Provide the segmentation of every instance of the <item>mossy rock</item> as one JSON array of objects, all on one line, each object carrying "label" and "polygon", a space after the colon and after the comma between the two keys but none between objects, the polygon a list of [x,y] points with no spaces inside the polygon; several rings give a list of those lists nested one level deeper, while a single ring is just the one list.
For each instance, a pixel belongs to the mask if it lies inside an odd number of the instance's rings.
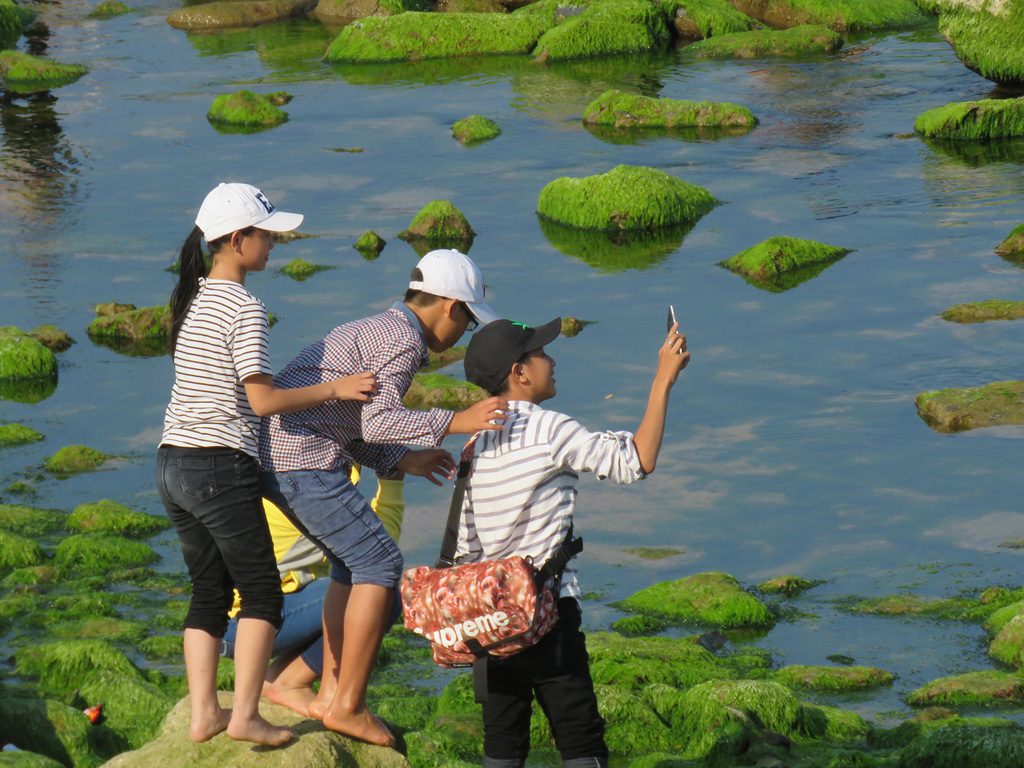
[{"label": "mossy rock", "polygon": [[129,13],[133,10],[124,3],[119,0],[104,0],[89,13],[89,18],[104,19]]},{"label": "mossy rock", "polygon": [[[97,305],[97,317],[87,328],[87,333],[92,341],[129,354],[138,347],[138,354],[148,356],[145,351],[150,348],[154,350],[153,354],[166,353],[169,349],[171,330],[171,316],[167,306],[159,306],[115,312],[102,311],[111,305]],[[115,307],[133,305],[112,305]]]},{"label": "mossy rock", "polygon": [[215,2],[189,6],[172,12],[167,18],[167,23],[177,29],[189,31],[198,31],[252,27],[263,24],[282,21],[308,13],[313,10],[316,4],[315,0],[237,0],[233,2]]},{"label": "mossy rock", "polygon": [[983,626],[986,631],[994,635],[998,633],[1005,625],[1018,615],[1024,612],[1024,601],[1019,601],[1003,606],[992,612],[983,622]]},{"label": "mossy rock", "polygon": [[708,128],[739,129],[739,133],[745,132],[758,124],[758,120],[747,108],[726,102],[692,101],[650,97],[623,92],[613,89],[605,92],[588,106],[584,112],[583,119],[584,124],[601,126],[622,130],[652,128],[670,129],[683,128]]},{"label": "mossy rock", "polygon": [[625,636],[630,637],[642,636],[655,634],[663,630],[667,627],[667,623],[662,620],[655,617],[640,615],[624,617],[614,622],[610,627],[615,631]]},{"label": "mossy rock", "polygon": [[159,660],[177,659],[183,657],[182,635],[157,635],[144,639],[139,645],[139,649],[147,658]]},{"label": "mossy rock", "polygon": [[718,264],[743,277],[752,285],[771,292],[781,292],[797,286],[815,277],[833,263],[843,258],[851,250],[802,239],[778,236],[770,238]]},{"label": "mossy rock", "polygon": [[0,575],[5,575],[17,569],[39,565],[47,559],[46,553],[36,541],[4,530],[0,530]]},{"label": "mossy rock", "polygon": [[16,668],[19,674],[38,677],[41,689],[58,694],[65,694],[78,688],[89,674],[96,671],[111,671],[129,675],[139,675],[138,670],[124,654],[108,643],[98,640],[69,640],[65,641],[29,645],[18,650],[16,654]]},{"label": "mossy rock", "polygon": [[433,0],[319,0],[314,11],[315,16],[326,23],[370,17],[388,17],[407,12],[428,12],[434,9]]},{"label": "mossy rock", "polygon": [[707,572],[670,582],[663,582],[641,590],[614,605],[621,610],[649,615],[659,616],[673,622],[693,623],[725,628],[732,627],[770,627],[774,625],[774,617],[765,605],[755,597],[744,591],[735,578],[722,572]]},{"label": "mossy rock", "polygon": [[330,46],[324,58],[329,63],[387,62],[424,59],[505,54],[524,54],[531,50],[553,21],[541,16],[505,14],[449,13],[443,14],[410,12],[387,18],[366,18],[348,25]]},{"label": "mossy rock", "polygon": [[486,117],[479,115],[472,115],[455,122],[452,127],[452,132],[455,139],[465,146],[482,143],[493,139],[500,135],[501,130],[497,123]]},{"label": "mossy rock", "polygon": [[40,441],[44,439],[43,435],[32,428],[19,424],[0,424],[0,447],[5,446],[21,445],[28,444]]},{"label": "mossy rock", "polygon": [[55,381],[57,377],[57,363],[53,352],[27,333],[13,326],[0,327],[0,379],[13,381],[28,380],[40,380]]},{"label": "mossy rock", "polygon": [[0,51],[0,73],[7,88],[15,92],[28,92],[51,89],[72,83],[88,72],[88,68],[81,65],[59,63],[11,50]]},{"label": "mossy rock", "polygon": [[99,617],[61,622],[56,622],[50,625],[50,634],[56,639],[95,639],[121,643],[133,646],[137,646],[146,635],[147,627],[140,623],[114,617]]},{"label": "mossy rock", "polygon": [[729,0],[737,9],[775,28],[786,28],[808,24],[819,24],[840,32],[904,29],[920,26],[928,22],[928,18],[914,0],[802,0],[775,0],[768,2],[761,0]]},{"label": "mossy rock", "polygon": [[266,97],[246,89],[242,89],[233,93],[220,95],[215,98],[207,114],[207,120],[217,125],[264,128],[277,126],[288,120],[288,114],[276,106]]},{"label": "mossy rock", "polygon": [[111,500],[103,500],[96,502],[82,504],[75,508],[67,520],[67,529],[83,533],[105,533],[131,537],[147,537],[171,527],[171,521],[165,517],[159,517],[133,511],[127,506]]},{"label": "mossy rock", "polygon": [[436,12],[449,13],[508,13],[508,9],[498,0],[438,0],[436,7]]},{"label": "mossy rock", "polygon": [[78,695],[91,706],[101,705],[106,719],[106,725],[126,737],[131,747],[136,750],[149,742],[156,734],[164,717],[176,702],[160,689],[137,674],[104,670],[89,674],[79,688]]},{"label": "mossy rock", "polygon": [[299,282],[304,281],[320,271],[331,269],[329,266],[317,265],[312,264],[300,258],[296,258],[280,269],[281,273]]},{"label": "mossy rock", "polygon": [[925,137],[952,140],[982,140],[1024,137],[1024,98],[1010,99],[989,99],[951,104],[924,112],[915,120],[914,129]]},{"label": "mossy rock", "polygon": [[936,432],[950,433],[985,427],[1012,424],[1024,424],[1024,381],[1003,381],[977,387],[953,388],[924,392],[917,395],[915,402],[919,416]]},{"label": "mossy rock", "polygon": [[466,243],[471,243],[475,234],[466,217],[450,202],[441,200],[429,203],[422,208],[413,219],[408,228],[398,235],[401,239],[409,241],[420,240],[428,242],[433,247]]},{"label": "mossy rock", "polygon": [[965,725],[933,729],[910,743],[901,750],[899,768],[992,768],[996,766],[1011,766],[1024,765],[1024,730],[1020,726],[1008,727],[993,727]]},{"label": "mossy rock", "polygon": [[683,554],[685,550],[669,547],[633,547],[623,549],[624,552],[631,554],[646,560],[659,560]]},{"label": "mossy rock", "polygon": [[782,594],[790,597],[798,595],[822,582],[817,581],[813,581],[792,575],[787,575],[774,578],[756,585],[760,592],[768,594]]},{"label": "mossy rock", "polygon": [[50,324],[42,324],[28,334],[34,338],[53,352],[61,352],[66,350],[76,342],[64,331]]},{"label": "mossy rock", "polygon": [[422,410],[437,408],[460,411],[488,397],[488,393],[481,388],[467,382],[439,373],[415,374],[411,385],[404,398],[403,402],[407,408]]},{"label": "mossy rock", "polygon": [[929,618],[953,620],[961,620],[969,604],[966,600],[954,598],[946,599],[913,595],[895,595],[865,599],[851,604],[848,609],[854,613],[866,615],[884,615],[893,616],[918,615]]},{"label": "mossy rock", "polygon": [[38,565],[34,566],[16,569],[6,576],[1,582],[4,586],[13,587],[24,585],[45,585],[50,584],[57,580],[58,574],[57,570],[47,565]]},{"label": "mossy rock", "polygon": [[872,726],[855,712],[819,705],[803,704],[801,729],[809,736],[829,742],[839,744],[863,742],[872,732]]},{"label": "mossy rock", "polygon": [[973,727],[980,728],[1020,728],[1018,724],[1007,719],[992,717],[961,717],[947,707],[931,707],[924,710],[917,716],[890,729],[874,729],[868,736],[868,745],[873,748],[892,749],[900,749],[931,732],[951,728]]},{"label": "mossy rock", "polygon": [[697,220],[718,202],[707,190],[653,168],[619,165],[604,174],[581,178],[562,177],[549,182],[540,192],[537,215],[564,226],[586,230],[609,231],[652,230]]},{"label": "mossy rock", "polygon": [[58,532],[64,525],[67,516],[59,510],[42,508],[24,505],[16,505],[0,504],[0,528],[29,537],[36,538]]},{"label": "mossy rock", "polygon": [[655,4],[646,0],[604,0],[589,6],[581,13],[546,31],[537,42],[532,54],[539,61],[554,61],[620,54],[662,50],[670,43],[671,35],[664,12]]},{"label": "mossy rock", "polygon": [[354,246],[363,256],[367,260],[371,261],[375,259],[379,256],[387,242],[378,234],[372,230],[368,230],[357,240]]},{"label": "mossy rock", "polygon": [[684,49],[690,54],[701,58],[720,59],[785,58],[795,58],[828,55],[836,52],[842,47],[843,39],[839,34],[825,27],[816,25],[802,25],[791,29],[754,31],[725,35],[695,42]]},{"label": "mossy rock", "polygon": [[1012,260],[1016,257],[1020,259],[1024,259],[1024,223],[1014,228],[1008,236],[995,248],[995,253],[999,255]]},{"label": "mossy rock", "polygon": [[[59,702],[41,699],[8,697],[0,695],[0,743],[10,743],[23,750],[45,756],[63,766],[73,766],[77,768],[91,768],[101,762],[91,747],[91,724],[87,716],[79,710]],[[14,765],[34,765],[31,763],[13,763]],[[46,765],[36,761],[37,766]]]},{"label": "mossy rock", "polygon": [[639,696],[617,687],[599,684],[594,685],[600,714],[606,722],[605,740],[610,750],[622,754],[641,754],[659,751],[674,751],[683,747],[684,738],[669,727],[653,708]]},{"label": "mossy rock", "polygon": [[661,5],[671,19],[677,35],[684,40],[692,40],[748,31],[764,28],[761,23],[736,8],[725,0],[663,0]]},{"label": "mossy rock", "polygon": [[127,569],[151,564],[159,560],[159,555],[145,543],[118,537],[99,534],[80,534],[66,539],[59,544],[55,553],[55,561],[61,568],[76,572],[88,574],[102,574],[115,569]]},{"label": "mossy rock", "polygon": [[939,28],[965,66],[989,80],[998,83],[1018,87],[1024,85],[1024,48],[1021,44],[1021,36],[1024,31],[1024,8],[1019,3],[996,0],[982,0],[972,3],[951,1],[940,3]]},{"label": "mossy rock", "polygon": [[104,302],[92,306],[97,317],[105,317],[124,313],[136,310],[136,305],[128,303],[110,302]]},{"label": "mossy rock", "polygon": [[65,768],[64,763],[44,755],[33,752],[23,751],[0,753],[0,768]]},{"label": "mossy rock", "polygon": [[44,462],[44,468],[52,473],[64,475],[92,471],[102,466],[105,462],[113,457],[90,447],[79,445],[69,445],[60,449]]},{"label": "mossy rock", "polygon": [[21,481],[14,481],[3,489],[3,494],[11,496],[18,496],[28,498],[32,498],[37,495],[38,489],[32,484]]},{"label": "mossy rock", "polygon": [[834,667],[799,665],[791,665],[780,669],[772,676],[774,680],[790,687],[809,689],[820,692],[831,692],[835,693],[867,690],[879,687],[891,685],[894,679],[894,674],[878,668],[861,666]]},{"label": "mossy rock", "polygon": [[1019,669],[1024,666],[1024,615],[1018,614],[1005,623],[999,630],[992,642],[989,649],[989,655],[1002,662]]},{"label": "mossy rock", "polygon": [[0,41],[6,41],[5,47],[13,44],[21,34],[22,30],[35,19],[37,15],[35,11],[8,0],[0,0]]},{"label": "mossy rock", "polygon": [[1016,674],[993,670],[985,670],[947,677],[935,680],[911,692],[907,697],[907,703],[919,706],[947,705],[952,706],[989,706],[996,703],[1016,703],[1024,700],[1024,681]]},{"label": "mossy rock", "polygon": [[955,305],[941,313],[941,317],[948,321],[962,323],[974,323],[995,320],[1014,320],[1024,318],[1024,301],[998,300],[987,300]]}]

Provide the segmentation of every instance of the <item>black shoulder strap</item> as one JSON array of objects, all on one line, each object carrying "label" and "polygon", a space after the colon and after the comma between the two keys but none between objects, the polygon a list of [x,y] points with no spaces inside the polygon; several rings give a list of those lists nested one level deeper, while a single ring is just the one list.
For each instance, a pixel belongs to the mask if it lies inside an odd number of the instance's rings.
[{"label": "black shoulder strap", "polygon": [[459,523],[461,517],[463,500],[471,472],[474,446],[479,433],[476,433],[470,440],[464,449],[461,457],[456,481],[440,552],[435,564],[435,568],[444,568],[451,567],[454,563],[454,557],[458,541]]},{"label": "black shoulder strap", "polygon": [[538,587],[542,585],[549,579],[553,577],[559,577],[571,558],[583,550],[583,538],[573,538],[574,528],[570,524],[565,540],[539,570],[536,579]]}]

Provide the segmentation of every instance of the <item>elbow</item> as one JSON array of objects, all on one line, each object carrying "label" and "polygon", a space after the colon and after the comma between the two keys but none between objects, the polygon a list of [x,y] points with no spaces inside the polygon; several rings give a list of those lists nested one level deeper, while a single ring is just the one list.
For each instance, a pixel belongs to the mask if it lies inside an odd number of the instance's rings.
[{"label": "elbow", "polygon": [[644,475],[648,475],[654,472],[656,467],[656,461],[652,461],[648,462],[641,460],[641,469]]},{"label": "elbow", "polygon": [[263,418],[274,414],[273,410],[263,403],[257,404],[250,402],[250,408],[257,417]]}]

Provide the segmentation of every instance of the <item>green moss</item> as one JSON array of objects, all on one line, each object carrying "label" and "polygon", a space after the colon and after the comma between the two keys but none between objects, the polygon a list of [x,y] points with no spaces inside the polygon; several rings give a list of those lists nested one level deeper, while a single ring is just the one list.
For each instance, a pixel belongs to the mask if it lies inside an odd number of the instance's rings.
[{"label": "green moss", "polygon": [[56,327],[50,324],[42,324],[28,334],[34,338],[53,352],[61,352],[69,348],[76,342],[67,333]]},{"label": "green moss", "polygon": [[24,568],[38,565],[46,560],[46,554],[40,545],[31,539],[20,536],[5,530],[0,530],[0,575],[5,575],[16,569]]},{"label": "green moss", "polygon": [[665,49],[671,38],[664,12],[648,0],[603,0],[589,6],[580,14],[546,31],[537,42],[532,54],[540,61],[552,61]]},{"label": "green moss", "polygon": [[276,106],[266,97],[245,89],[233,93],[220,95],[215,98],[207,114],[209,122],[238,126],[272,127],[287,122],[288,114]]},{"label": "green moss", "polygon": [[821,692],[845,692],[866,690],[878,687],[891,685],[895,675],[877,668],[860,666],[832,667],[793,665],[779,669],[773,676],[774,680],[790,687],[805,688]]},{"label": "green moss", "polygon": [[1018,727],[990,727],[965,725],[934,729],[926,733],[906,746],[902,751],[900,759],[900,768],[991,768],[995,766],[1014,766],[1024,764],[1024,729]]},{"label": "green moss", "polygon": [[1,581],[4,586],[13,587],[21,585],[42,585],[49,584],[55,581],[57,577],[57,572],[54,568],[44,565],[38,565],[14,570]]},{"label": "green moss", "polygon": [[88,72],[88,68],[83,65],[58,63],[11,50],[0,51],[0,72],[7,88],[16,92],[26,92],[53,88],[73,83]]},{"label": "green moss", "polygon": [[115,302],[105,302],[92,306],[97,317],[105,317],[133,311],[138,308],[133,304],[126,304]]},{"label": "green moss", "polygon": [[944,320],[961,323],[969,323],[984,322],[992,320],[1014,320],[1024,318],[1024,301],[996,300],[987,300],[983,301],[955,305],[940,314]]},{"label": "green moss", "polygon": [[669,547],[636,547],[623,549],[623,551],[647,560],[658,560],[683,554],[683,550]]},{"label": "green moss", "polygon": [[133,749],[138,749],[154,737],[162,720],[176,702],[155,685],[141,678],[138,674],[104,670],[90,674],[79,688],[79,695],[90,705],[101,705],[106,719],[106,725],[125,736]]},{"label": "green moss", "polygon": [[427,365],[420,369],[420,373],[429,373],[446,367],[465,358],[467,346],[456,346],[439,353],[429,352],[429,361]]},{"label": "green moss", "polygon": [[441,200],[429,203],[422,208],[413,219],[409,227],[398,236],[405,240],[425,239],[437,247],[446,244],[457,244],[467,241],[471,242],[475,234],[466,218],[459,209],[449,202]]},{"label": "green moss", "polygon": [[693,229],[693,222],[662,227],[655,230],[596,231],[573,228],[539,217],[538,222],[542,232],[551,245],[561,253],[578,259],[601,272],[618,272],[629,269],[646,269],[656,266],[678,250],[687,234]]},{"label": "green moss", "polygon": [[1003,627],[1024,610],[1024,601],[1018,601],[1007,605],[1003,606],[992,612],[984,621],[983,625],[985,630],[993,634],[997,634]]},{"label": "green moss", "polygon": [[99,640],[67,640],[23,647],[16,654],[16,668],[20,674],[38,677],[41,689],[59,694],[70,692],[79,687],[86,676],[95,671],[113,671],[128,675],[138,675],[137,669],[123,653],[107,643]]},{"label": "green moss", "polygon": [[821,583],[820,581],[813,581],[792,575],[785,575],[761,583],[757,585],[757,589],[763,593],[772,594],[783,594],[790,597],[798,595],[807,590]]},{"label": "green moss", "polygon": [[55,554],[55,560],[60,567],[73,571],[90,574],[100,574],[115,569],[122,569],[147,565],[159,561],[159,555],[150,547],[144,543],[118,537],[98,534],[83,534],[70,537],[59,544]]},{"label": "green moss", "polygon": [[951,104],[924,112],[915,120],[914,130],[929,138],[964,140],[977,140],[998,139],[1024,136],[1024,98],[1009,99],[989,99]]},{"label": "green moss", "polygon": [[457,714],[479,713],[479,706],[475,700],[473,689],[473,679],[472,674],[462,674],[447,684],[436,701],[435,717]]},{"label": "green moss", "polygon": [[66,519],[66,515],[58,510],[41,508],[23,505],[12,505],[0,504],[0,528],[34,538],[53,533],[61,529]]},{"label": "green moss", "polygon": [[86,446],[78,445],[70,445],[60,449],[45,461],[44,466],[46,470],[58,474],[70,474],[91,471],[97,469],[107,460],[113,457]]},{"label": "green moss", "polygon": [[101,617],[56,623],[51,626],[50,632],[53,637],[61,639],[97,639],[136,645],[145,637],[147,627],[139,623],[112,617]]},{"label": "green moss", "polygon": [[696,39],[749,31],[762,28],[761,24],[735,7],[725,0],[663,0],[661,5],[673,24],[678,35],[684,39]]},{"label": "green moss", "polygon": [[171,322],[170,314],[166,306],[157,306],[102,314],[97,306],[97,318],[91,322],[87,329],[87,333],[94,342],[119,341],[152,342],[169,345]]},{"label": "green moss", "polygon": [[[44,755],[60,764],[80,768],[92,768],[102,761],[92,750],[90,741],[91,729],[89,720],[81,711],[56,701],[28,698],[0,697],[0,740],[3,744],[12,743],[20,749]],[[17,763],[16,765],[31,765],[31,763]]]},{"label": "green moss", "polygon": [[784,736],[795,734],[801,719],[801,707],[790,691],[776,683],[742,680],[738,681],[712,681],[695,686],[685,693],[683,701],[683,721],[679,729],[686,745],[683,755],[691,759],[704,758],[711,763],[744,750],[749,743],[750,732],[760,726]]},{"label": "green moss", "polygon": [[408,12],[428,12],[434,10],[434,0],[320,0],[317,4],[315,11],[316,17],[322,21],[328,22],[337,21],[350,21],[354,19],[369,17],[386,17]]},{"label": "green moss", "polygon": [[450,410],[462,410],[488,397],[486,391],[474,385],[440,373],[416,374],[403,402],[407,408],[422,410],[433,408],[442,408]]},{"label": "green moss", "polygon": [[1024,84],[1024,48],[1021,44],[1021,31],[1024,26],[1024,7],[1014,2],[999,2],[995,0],[982,0],[975,3],[943,3],[940,8],[939,28],[964,64],[984,77],[995,82],[1016,85]]},{"label": "green moss", "polygon": [[667,627],[667,624],[663,621],[654,617],[639,615],[641,616],[630,616],[620,619],[613,623],[611,628],[615,631],[623,635],[631,637],[658,633]]},{"label": "green moss", "polygon": [[750,283],[760,288],[773,292],[783,292],[815,277],[828,266],[851,252],[847,249],[790,237],[772,237],[718,264],[745,278]]},{"label": "green moss", "polygon": [[372,230],[368,230],[357,240],[354,246],[363,256],[367,260],[371,261],[375,259],[379,256],[387,242],[378,234]]},{"label": "green moss", "polygon": [[169,14],[166,19],[168,24],[177,29],[200,32],[224,30],[258,26],[287,20],[298,15],[305,15],[310,8],[310,4],[288,0],[256,0],[252,2],[206,2],[179,9]]},{"label": "green moss", "polygon": [[842,45],[842,37],[837,33],[822,26],[812,25],[803,25],[784,30],[753,31],[721,36],[699,41],[687,46],[685,50],[690,54],[704,58],[717,59],[742,59],[776,57],[788,58],[818,56],[835,53]]},{"label": "green moss", "polygon": [[452,127],[453,136],[463,145],[470,145],[485,142],[500,136],[501,130],[497,123],[486,117],[479,115],[472,115],[455,122]]},{"label": "green moss", "polygon": [[999,630],[992,642],[989,649],[989,655],[1002,662],[1016,668],[1024,667],[1024,615],[1018,614],[1005,623]]},{"label": "green moss", "polygon": [[910,28],[926,23],[928,19],[913,0],[887,0],[883,3],[876,0],[777,0],[768,4],[753,0],[735,0],[735,6],[775,28],[784,28],[805,24],[819,24],[841,32]]},{"label": "green moss", "polygon": [[57,380],[57,364],[53,353],[29,334],[12,326],[0,327],[0,380]]},{"label": "green moss", "polygon": [[719,627],[761,627],[774,625],[774,618],[766,606],[753,596],[745,592],[734,577],[720,572],[708,572],[669,582],[663,582],[644,589],[614,605],[623,610],[662,617],[672,621],[701,624]]},{"label": "green moss", "polygon": [[304,281],[318,272],[331,269],[329,266],[317,265],[312,264],[300,258],[296,258],[280,269],[281,273],[299,282]]},{"label": "green moss", "polygon": [[21,34],[22,30],[36,18],[36,12],[15,3],[10,0],[0,0],[0,41],[5,41],[4,47],[13,44]]},{"label": "green moss", "polygon": [[16,496],[28,498],[34,498],[37,494],[38,490],[34,485],[21,481],[14,481],[2,490],[4,495]]},{"label": "green moss", "polygon": [[655,751],[672,750],[682,746],[682,739],[669,728],[652,707],[638,696],[614,686],[595,684],[599,710],[606,723],[605,740],[611,751],[624,754],[642,754]]},{"label": "green moss", "polygon": [[849,609],[855,613],[869,615],[918,615],[930,618],[953,620],[960,620],[969,604],[965,599],[943,599],[913,595],[896,595],[863,600],[852,604]]},{"label": "green moss", "polygon": [[589,125],[598,125],[624,129],[652,127],[670,129],[686,127],[744,129],[750,129],[757,125],[758,119],[746,108],[726,102],[691,101],[649,97],[609,89],[584,110],[583,123]]},{"label": "green moss", "polygon": [[133,511],[125,505],[109,500],[82,504],[75,508],[67,520],[68,530],[83,532],[106,533],[132,537],[143,537],[152,535],[170,527],[172,523],[165,517],[158,517]]},{"label": "green moss", "polygon": [[119,0],[104,0],[89,13],[89,17],[103,19],[131,12],[132,9]]},{"label": "green moss", "polygon": [[44,436],[32,428],[19,424],[4,424],[0,426],[0,446],[22,445],[37,442],[43,440]]},{"label": "green moss", "polygon": [[101,592],[93,592],[53,597],[49,602],[49,608],[59,614],[57,619],[66,619],[106,617],[118,617],[114,599],[111,595]]},{"label": "green moss", "polygon": [[997,382],[979,387],[951,388],[920,393],[915,399],[919,416],[935,431],[949,433],[984,427],[1008,424],[1024,424],[1024,382],[1016,381]]},{"label": "green moss", "polygon": [[0,768],[64,768],[64,764],[59,761],[41,754],[25,751],[12,752],[0,753]]},{"label": "green moss", "polygon": [[584,321],[572,316],[564,316],[562,319],[560,334],[568,338],[572,338],[579,334],[585,326],[590,324],[594,321]]},{"label": "green moss", "polygon": [[979,728],[1000,728],[1004,727],[1019,728],[1017,724],[1009,720],[992,717],[962,717],[947,709],[937,707],[923,712],[915,718],[906,721],[891,729],[875,729],[869,734],[868,742],[871,747],[879,747],[884,749],[901,748],[906,746],[923,736],[934,731],[968,726]]},{"label": "green moss", "polygon": [[1024,259],[1024,223],[1014,228],[1010,233],[995,250],[995,253],[1004,257],[1009,257],[1018,256]]},{"label": "green moss", "polygon": [[871,732],[871,726],[857,713],[826,706],[803,704],[802,730],[813,738],[820,739],[834,743],[849,743],[862,742]]},{"label": "green moss", "polygon": [[468,768],[479,765],[482,754],[482,738],[458,729],[448,728],[422,730],[404,735],[410,764],[421,768]]},{"label": "green moss", "polygon": [[652,168],[620,165],[604,174],[582,178],[561,177],[547,184],[539,194],[538,215],[565,226],[588,230],[612,231],[629,230],[648,230],[695,221],[714,207],[717,201],[707,190]]},{"label": "green moss", "polygon": [[987,706],[1000,702],[1019,702],[1024,700],[1024,681],[1018,675],[1006,672],[991,670],[966,673],[934,680],[910,693],[907,697],[908,704],[924,706],[941,705],[957,706],[962,705]]},{"label": "green moss", "polygon": [[444,14],[411,12],[387,18],[367,18],[349,24],[329,47],[324,58],[330,63],[385,62],[467,56],[527,53],[553,21],[540,16],[509,14],[448,13]]}]

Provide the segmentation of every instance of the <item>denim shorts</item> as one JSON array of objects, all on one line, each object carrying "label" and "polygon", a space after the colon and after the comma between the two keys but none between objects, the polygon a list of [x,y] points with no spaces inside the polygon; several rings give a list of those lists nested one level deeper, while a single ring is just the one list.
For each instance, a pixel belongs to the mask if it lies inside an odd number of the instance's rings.
[{"label": "denim shorts", "polygon": [[372,584],[392,589],[399,585],[404,562],[400,551],[367,501],[352,484],[347,468],[342,467],[332,470],[298,470],[274,473],[260,472],[264,495],[281,509],[297,528],[320,546],[331,564],[331,579],[345,585]]}]

